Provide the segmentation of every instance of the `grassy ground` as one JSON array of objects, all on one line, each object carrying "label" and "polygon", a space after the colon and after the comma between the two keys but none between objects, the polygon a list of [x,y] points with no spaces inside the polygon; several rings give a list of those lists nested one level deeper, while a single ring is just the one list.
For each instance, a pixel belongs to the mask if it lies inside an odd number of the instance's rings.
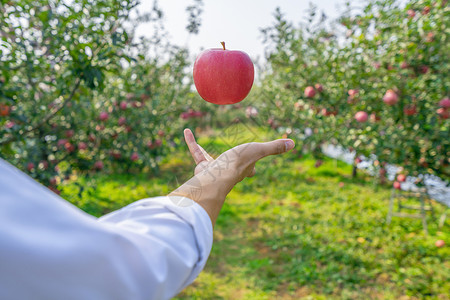
[{"label": "grassy ground", "polygon": [[[343,163],[327,159],[318,169],[314,167],[314,160],[308,157],[300,159],[291,153],[280,157],[266,158],[257,165],[257,176],[249,178],[238,184],[229,195],[215,228],[213,249],[205,269],[194,283],[179,295],[177,299],[421,299],[450,299],[450,230],[448,223],[439,230],[436,219],[429,218],[429,236],[424,235],[420,220],[394,218],[390,226],[385,223],[391,189],[387,187],[374,186],[372,178],[360,173],[356,180],[350,179],[351,167]],[[105,175],[87,179],[80,178],[63,189],[63,196],[91,214],[98,216],[142,198],[166,194],[190,176],[193,166],[187,151],[181,151],[164,162],[159,175]],[[199,142],[212,152],[219,152],[238,142],[230,137],[202,138]],[[438,249],[434,244],[437,239],[444,239],[448,245]],[[445,209],[441,204],[434,203],[436,214],[442,213]],[[83,193],[78,193],[80,185],[84,187]]]}]

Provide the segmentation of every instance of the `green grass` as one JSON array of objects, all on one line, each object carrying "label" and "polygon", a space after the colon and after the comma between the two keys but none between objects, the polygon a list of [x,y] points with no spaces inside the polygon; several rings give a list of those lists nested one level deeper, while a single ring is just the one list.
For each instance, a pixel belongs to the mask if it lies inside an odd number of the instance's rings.
[{"label": "green grass", "polygon": [[[351,166],[329,159],[319,168],[314,168],[314,160],[309,157],[298,158],[291,153],[278,157],[266,158],[257,164],[257,176],[249,178],[238,184],[228,197],[215,228],[213,249],[205,269],[193,284],[182,292],[176,299],[420,299],[450,299],[450,232],[448,222],[439,231],[436,219],[428,218],[430,235],[423,234],[421,221],[417,219],[394,218],[390,225],[385,224],[391,188],[374,185],[372,178],[360,173],[357,179],[350,178]],[[191,176],[193,165],[187,151],[181,151],[165,161],[159,175],[104,175],[81,179],[64,187],[63,196],[87,212],[98,216],[142,198],[166,194]],[[201,138],[199,143],[212,150],[220,152],[241,141],[220,136],[213,138]],[[434,244],[437,239],[444,239],[448,244],[442,248],[436,248]],[[444,206],[433,202],[437,216],[444,211]],[[86,187],[79,194],[79,186]],[[262,136],[261,131],[254,138]]]}]

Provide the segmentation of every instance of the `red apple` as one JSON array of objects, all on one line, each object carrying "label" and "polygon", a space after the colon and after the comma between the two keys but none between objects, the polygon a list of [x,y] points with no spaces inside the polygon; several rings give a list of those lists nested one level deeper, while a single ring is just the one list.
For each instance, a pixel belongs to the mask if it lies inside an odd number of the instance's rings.
[{"label": "red apple", "polygon": [[319,93],[323,91],[323,86],[320,84],[315,84],[315,88]]},{"label": "red apple", "polygon": [[417,112],[416,106],[414,105],[408,105],[404,107],[404,111],[405,115],[411,116],[416,114]]},{"label": "red apple", "polygon": [[68,139],[69,138],[73,137],[74,133],[74,130],[70,129],[71,130],[67,130],[65,133],[65,135]]},{"label": "red apple", "polygon": [[407,62],[403,61],[400,66],[402,70],[403,69],[407,69],[409,66]]},{"label": "red apple", "polygon": [[78,144],[78,148],[79,150],[83,150],[87,149],[87,144],[83,142],[79,142]]},{"label": "red apple", "polygon": [[158,136],[162,137],[166,134],[165,133],[163,130],[159,130],[157,134],[158,134]]},{"label": "red apple", "polygon": [[424,65],[419,68],[420,73],[424,74],[428,73],[429,69],[429,67]]},{"label": "red apple", "polygon": [[348,91],[348,95],[352,98],[353,98],[357,95],[359,91],[356,89],[351,89]]},{"label": "red apple", "polygon": [[69,151],[69,153],[74,151],[75,150],[75,146],[69,142],[68,142],[64,144],[64,146],[67,151],[68,153]]},{"label": "red apple", "polygon": [[427,15],[430,11],[430,7],[429,6],[425,6],[422,12],[423,15]]},{"label": "red apple", "polygon": [[64,146],[67,142],[68,144],[68,140],[66,139],[60,139],[59,141],[58,139],[57,146],[59,147]]},{"label": "red apple", "polygon": [[374,113],[373,112],[370,116],[370,121],[372,122],[376,122],[381,120],[381,118]]},{"label": "red apple", "polygon": [[112,150],[110,153],[111,156],[115,159],[120,159],[121,157],[121,152],[118,150]]},{"label": "red apple", "polygon": [[10,106],[4,104],[0,104],[0,116],[8,116],[10,112]]},{"label": "red apple", "polygon": [[223,49],[219,48],[209,49],[201,53],[196,59],[193,70],[193,79],[198,92],[203,99],[209,102],[220,105],[233,104],[242,101],[249,93],[253,84],[254,78],[254,66],[249,56],[244,51],[230,50],[226,50],[224,41],[222,43]]},{"label": "red apple", "polygon": [[439,103],[439,106],[446,109],[446,108],[450,108],[450,98],[446,97],[447,98],[443,98]]},{"label": "red apple", "polygon": [[94,169],[99,170],[103,169],[104,167],[104,165],[102,161],[96,161],[94,164]]},{"label": "red apple", "polygon": [[139,154],[135,152],[133,153],[132,154],[130,158],[132,161],[137,161],[139,158]]},{"label": "red apple", "polygon": [[355,164],[358,164],[362,162],[362,159],[360,157],[356,157],[358,158],[355,158]]},{"label": "red apple", "polygon": [[439,248],[443,247],[445,244],[444,240],[438,240],[435,242],[435,246]]},{"label": "red apple", "polygon": [[11,121],[7,121],[5,125],[6,128],[9,129],[10,129],[16,125],[15,122]]},{"label": "red apple", "polygon": [[99,116],[99,118],[101,121],[105,121],[109,118],[109,114],[106,112],[101,112]]},{"label": "red apple", "polygon": [[367,112],[363,111],[358,111],[355,115],[354,117],[357,121],[363,123],[361,122],[366,122],[368,120],[368,116]]},{"label": "red apple", "polygon": [[122,117],[119,117],[118,121],[118,125],[121,126],[125,124],[126,122],[126,121],[125,117],[121,116]]},{"label": "red apple", "polygon": [[444,119],[448,119],[450,116],[450,110],[445,108],[440,108],[436,110],[437,114],[441,117],[440,118]]},{"label": "red apple", "polygon": [[415,14],[416,14],[414,10],[410,9],[407,11],[407,13],[409,17],[410,18],[414,18]]},{"label": "red apple", "polygon": [[316,92],[314,88],[312,86],[308,86],[307,88],[306,86],[304,93],[305,97],[309,98],[313,98],[315,96]]},{"label": "red apple", "polygon": [[393,187],[396,189],[400,190],[401,189],[401,185],[400,182],[396,181],[393,183]]},{"label": "red apple", "polygon": [[55,177],[53,177],[49,179],[49,183],[54,186],[57,184],[57,178]]},{"label": "red apple", "polygon": [[403,174],[399,174],[397,177],[397,181],[400,182],[405,182],[406,180],[406,176]]},{"label": "red apple", "polygon": [[397,94],[393,90],[389,89],[389,91],[388,89],[383,97],[383,100],[386,104],[391,105],[393,105],[397,103],[399,99]]},{"label": "red apple", "polygon": [[121,101],[120,104],[120,109],[125,110],[127,108],[128,104],[126,101]]},{"label": "red apple", "polygon": [[27,164],[27,170],[31,172],[35,167],[34,163],[30,162]]}]

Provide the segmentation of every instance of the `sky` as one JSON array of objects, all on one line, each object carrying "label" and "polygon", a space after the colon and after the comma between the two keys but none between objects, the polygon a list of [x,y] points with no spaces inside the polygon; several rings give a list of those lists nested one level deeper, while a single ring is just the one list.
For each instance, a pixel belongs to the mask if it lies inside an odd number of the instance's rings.
[{"label": "sky", "polygon": [[[192,4],[193,0],[159,0],[158,4],[164,13],[164,23],[173,44],[187,47],[193,55],[205,49],[221,47],[220,42],[225,41],[227,49],[244,51],[254,60],[263,58],[264,51],[260,29],[271,25],[274,21],[273,14],[276,8],[279,7],[287,20],[297,25],[307,16],[306,11],[311,1],[307,0],[283,0],[279,1],[271,0],[204,0],[203,12],[201,16],[202,23],[198,35],[190,35],[185,28],[188,23],[188,14],[185,10],[187,6]],[[337,18],[339,11],[336,6],[343,7],[344,0],[317,0],[313,3],[331,19]],[[141,0],[139,11],[149,11],[153,4],[153,0]],[[151,26],[141,25],[137,32],[144,35],[151,32]]]}]

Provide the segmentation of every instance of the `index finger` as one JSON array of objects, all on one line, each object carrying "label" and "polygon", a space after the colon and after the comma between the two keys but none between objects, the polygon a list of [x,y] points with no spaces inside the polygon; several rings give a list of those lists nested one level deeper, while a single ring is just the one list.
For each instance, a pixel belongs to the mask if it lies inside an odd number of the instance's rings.
[{"label": "index finger", "polygon": [[196,164],[198,164],[203,161],[206,161],[207,159],[199,147],[199,146],[196,142],[195,138],[191,130],[186,128],[184,131],[184,135],[186,143],[194,160]]}]

